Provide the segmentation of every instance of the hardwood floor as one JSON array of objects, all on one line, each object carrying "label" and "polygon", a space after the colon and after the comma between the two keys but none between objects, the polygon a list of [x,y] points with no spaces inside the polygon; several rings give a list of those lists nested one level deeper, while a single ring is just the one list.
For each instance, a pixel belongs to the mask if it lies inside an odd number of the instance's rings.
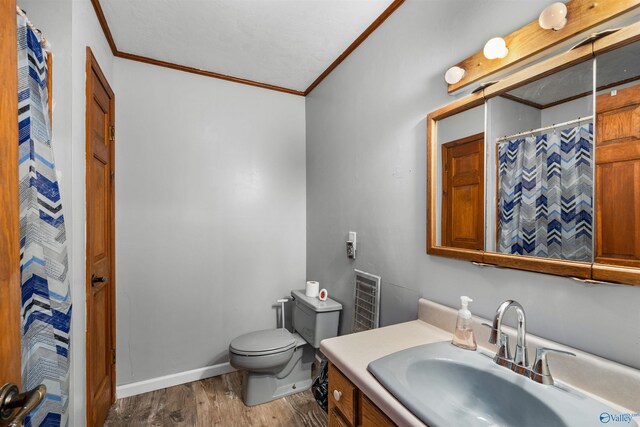
[{"label": "hardwood floor", "polygon": [[316,403],[310,390],[292,395],[261,405],[247,407],[243,404],[241,396],[241,375],[238,371],[229,374],[177,386],[118,400],[110,410],[105,425],[109,427],[132,426],[247,426],[284,427],[295,426],[314,427],[327,426],[327,413]]}]

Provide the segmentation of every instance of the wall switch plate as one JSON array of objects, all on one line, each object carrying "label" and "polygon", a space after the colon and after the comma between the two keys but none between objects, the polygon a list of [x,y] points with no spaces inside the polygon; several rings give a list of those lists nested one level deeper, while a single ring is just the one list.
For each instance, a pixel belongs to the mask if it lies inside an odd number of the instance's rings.
[{"label": "wall switch plate", "polygon": [[346,243],[346,247],[347,255],[349,259],[356,259],[356,232],[349,232],[349,236],[347,241]]}]

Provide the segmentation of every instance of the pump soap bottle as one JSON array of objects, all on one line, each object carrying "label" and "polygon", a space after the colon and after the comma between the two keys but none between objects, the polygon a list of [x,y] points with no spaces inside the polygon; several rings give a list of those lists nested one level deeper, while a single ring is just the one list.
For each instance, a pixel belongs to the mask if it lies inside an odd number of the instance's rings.
[{"label": "pump soap bottle", "polygon": [[472,317],[471,313],[468,309],[468,303],[472,302],[473,300],[467,296],[461,296],[461,309],[459,310],[454,334],[452,344],[458,347],[469,350],[476,350],[477,346],[474,335],[472,322]]}]

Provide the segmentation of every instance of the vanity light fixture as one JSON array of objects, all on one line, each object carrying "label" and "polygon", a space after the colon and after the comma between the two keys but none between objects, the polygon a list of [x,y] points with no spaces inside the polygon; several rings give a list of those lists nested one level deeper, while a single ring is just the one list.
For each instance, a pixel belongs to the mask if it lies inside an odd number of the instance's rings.
[{"label": "vanity light fixture", "polygon": [[539,17],[539,24],[541,28],[548,30],[550,29],[556,31],[560,30],[565,27],[567,20],[567,8],[565,4],[560,2],[557,2],[550,5],[544,9],[541,13]]},{"label": "vanity light fixture", "polygon": [[445,76],[445,81],[449,84],[453,84],[457,83],[463,78],[465,74],[465,70],[462,68],[458,66],[453,66],[446,71]]},{"label": "vanity light fixture", "polygon": [[484,56],[488,59],[493,60],[493,59],[502,58],[506,57],[509,51],[506,45],[505,40],[501,37],[495,37],[486,42],[483,51]]}]

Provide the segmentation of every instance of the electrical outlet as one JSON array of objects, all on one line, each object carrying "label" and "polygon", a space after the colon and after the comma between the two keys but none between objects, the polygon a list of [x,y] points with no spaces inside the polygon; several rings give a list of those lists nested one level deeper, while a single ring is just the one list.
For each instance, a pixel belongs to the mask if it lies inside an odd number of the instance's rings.
[{"label": "electrical outlet", "polygon": [[355,259],[355,249],[353,243],[354,242],[348,241],[346,243],[346,249],[348,258],[353,259]]}]

